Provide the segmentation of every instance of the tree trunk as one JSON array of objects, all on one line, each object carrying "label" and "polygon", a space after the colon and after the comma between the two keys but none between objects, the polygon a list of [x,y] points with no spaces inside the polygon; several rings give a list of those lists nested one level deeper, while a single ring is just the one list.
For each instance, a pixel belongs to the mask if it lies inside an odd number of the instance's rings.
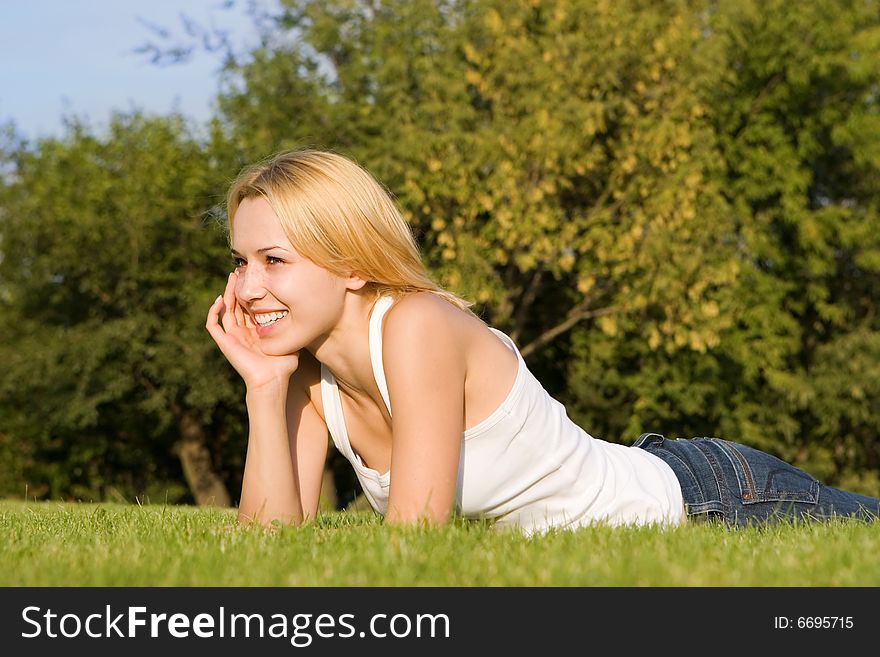
[{"label": "tree trunk", "polygon": [[210,453],[207,447],[203,428],[190,413],[178,413],[180,437],[173,450],[180,459],[185,477],[197,505],[227,507],[231,506],[231,498],[223,482],[214,470]]}]

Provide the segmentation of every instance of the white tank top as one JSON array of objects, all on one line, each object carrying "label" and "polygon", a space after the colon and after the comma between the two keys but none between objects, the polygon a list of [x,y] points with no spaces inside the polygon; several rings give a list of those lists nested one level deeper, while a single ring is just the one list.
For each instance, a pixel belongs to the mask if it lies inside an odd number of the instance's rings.
[{"label": "white tank top", "polygon": [[[489,417],[463,432],[455,505],[458,512],[468,517],[494,519],[498,525],[514,525],[529,534],[555,527],[577,527],[599,522],[615,525],[660,523],[679,524],[684,515],[681,487],[672,469],[661,459],[642,449],[611,443],[592,437],[569,419],[563,405],[551,397],[529,370],[514,342],[500,330],[489,328],[518,355],[518,372],[508,396]],[[326,424],[337,449],[351,462],[370,506],[383,515],[387,511],[390,471],[382,473],[365,466],[351,446],[344,421],[339,391],[333,374],[321,364],[321,386]],[[394,300],[386,296],[377,300],[370,315],[369,342],[372,367],[379,390],[391,414],[390,400],[382,362],[382,319]]]}]

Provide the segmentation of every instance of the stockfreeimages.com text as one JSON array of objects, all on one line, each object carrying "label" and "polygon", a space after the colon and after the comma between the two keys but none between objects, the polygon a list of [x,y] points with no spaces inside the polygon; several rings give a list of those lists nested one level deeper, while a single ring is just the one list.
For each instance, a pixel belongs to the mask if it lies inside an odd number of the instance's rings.
[{"label": "stockfreeimages.com text", "polygon": [[23,638],[49,637],[134,638],[149,636],[153,638],[162,637],[186,638],[192,635],[203,638],[223,638],[227,637],[286,638],[294,647],[308,647],[315,638],[394,637],[450,638],[450,620],[446,614],[373,614],[363,628],[358,630],[354,614],[323,614],[301,613],[290,615],[275,613],[267,617],[259,613],[228,613],[221,605],[216,614],[200,613],[191,618],[185,613],[148,613],[145,606],[128,606],[124,612],[115,614],[107,604],[103,613],[93,613],[81,618],[80,614],[72,613],[59,614],[36,606],[24,607],[21,618],[28,624],[28,631],[21,634]]}]

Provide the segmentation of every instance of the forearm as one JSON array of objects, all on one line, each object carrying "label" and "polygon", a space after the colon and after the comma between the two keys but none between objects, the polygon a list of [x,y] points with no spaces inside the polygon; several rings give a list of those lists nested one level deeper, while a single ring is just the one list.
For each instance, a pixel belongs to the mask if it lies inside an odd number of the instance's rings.
[{"label": "forearm", "polygon": [[436,502],[432,505],[429,500],[420,504],[411,499],[404,501],[392,495],[389,501],[387,511],[384,518],[385,524],[402,525],[410,525],[415,524],[433,526],[441,526],[449,523],[452,513],[452,499],[441,502]]},{"label": "forearm", "polygon": [[249,422],[249,436],[238,517],[239,522],[256,522],[267,526],[277,519],[283,524],[300,524],[303,519],[301,498],[292,461],[287,429],[286,410],[287,388],[280,386],[271,390],[249,391],[247,395],[247,407]]}]

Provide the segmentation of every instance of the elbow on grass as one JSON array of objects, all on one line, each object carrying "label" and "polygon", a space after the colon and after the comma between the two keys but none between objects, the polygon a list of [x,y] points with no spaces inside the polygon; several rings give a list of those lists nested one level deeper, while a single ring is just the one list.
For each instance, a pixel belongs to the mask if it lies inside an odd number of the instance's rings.
[{"label": "elbow on grass", "polygon": [[296,514],[292,513],[280,514],[272,514],[258,513],[250,514],[246,512],[239,511],[237,518],[237,526],[242,527],[262,527],[268,529],[278,529],[282,527],[289,526],[297,527],[303,524],[303,519]]}]

